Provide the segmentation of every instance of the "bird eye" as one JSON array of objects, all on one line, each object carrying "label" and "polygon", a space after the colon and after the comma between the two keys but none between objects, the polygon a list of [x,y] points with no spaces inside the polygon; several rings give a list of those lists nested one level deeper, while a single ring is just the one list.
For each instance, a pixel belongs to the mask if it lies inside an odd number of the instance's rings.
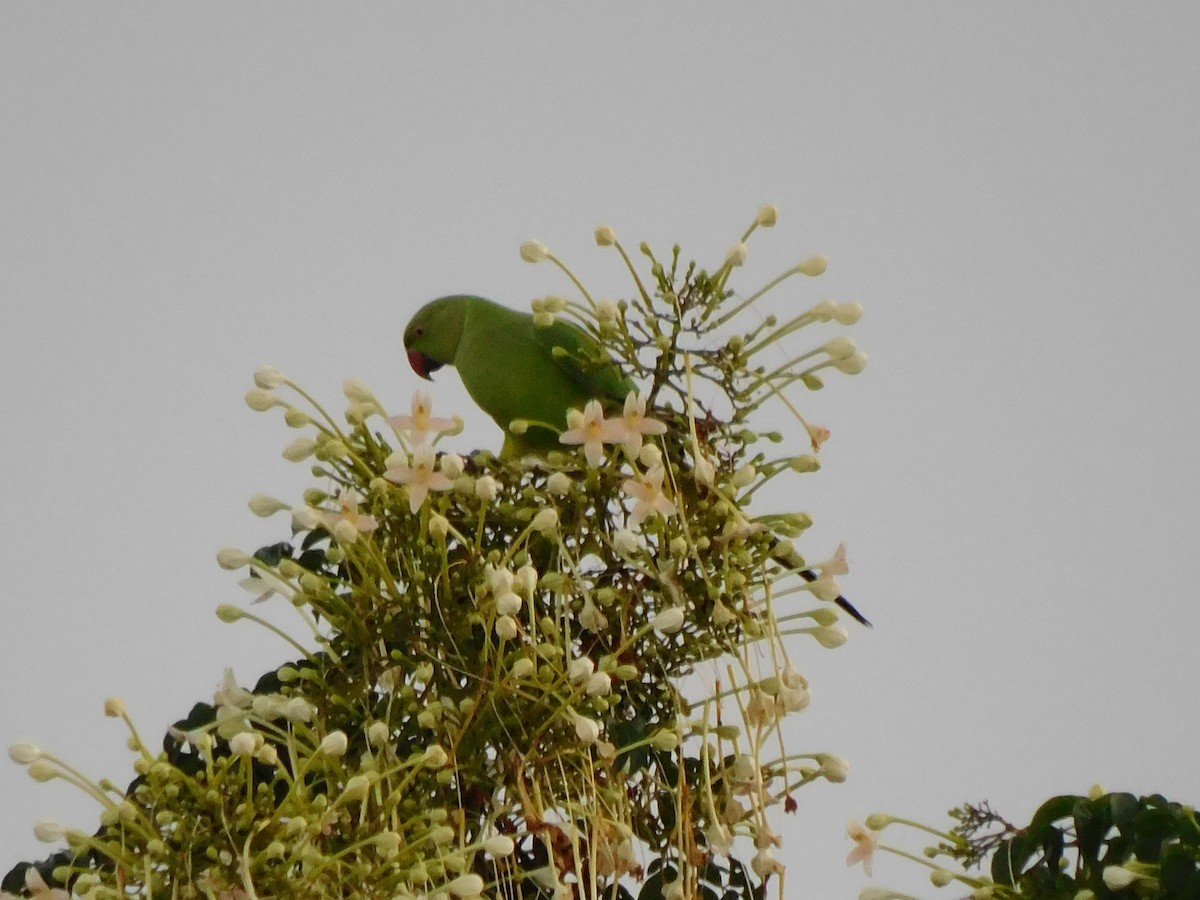
[{"label": "bird eye", "polygon": [[422,336],[424,329],[419,327],[414,330],[413,336],[418,338]]}]

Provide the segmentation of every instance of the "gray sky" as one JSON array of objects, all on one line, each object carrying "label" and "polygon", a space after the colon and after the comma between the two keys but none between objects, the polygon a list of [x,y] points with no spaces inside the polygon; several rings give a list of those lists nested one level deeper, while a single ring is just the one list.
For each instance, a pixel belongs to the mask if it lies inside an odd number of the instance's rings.
[{"label": "gray sky", "polygon": [[[569,287],[553,270],[520,262],[518,243],[536,236],[569,260],[599,296],[629,293],[615,256],[593,246],[595,225],[715,264],[765,201],[781,206],[780,225],[755,237],[737,286],[747,292],[813,252],[830,257],[828,274],[781,290],[764,309],[802,308],[824,297],[862,301],[867,313],[853,333],[872,360],[864,373],[792,399],[833,431],[821,474],[802,481],[788,504],[817,518],[800,549],[818,559],[845,539],[853,567],[842,586],[877,625],[834,653],[794,644],[816,701],[794,724],[798,750],[833,750],[853,763],[849,783],[807,787],[786,827],[790,897],[852,897],[868,881],[845,865],[844,819],[880,810],[942,824],[944,809],[984,797],[1019,822],[1050,794],[1105,787],[1198,800],[1195,650],[1200,534],[1196,473],[1200,99],[1195,6],[870,4],[652,7],[641,5],[314,6],[7,3],[0,7],[0,406],[6,536],[0,547],[5,646],[0,658],[0,744],[31,738],[97,776],[132,778],[120,728],[101,714],[105,696],[123,696],[149,740],[211,691],[228,665],[247,682],[288,656],[287,647],[255,626],[219,624],[213,608],[245,597],[212,556],[225,543],[251,549],[282,537],[286,521],[253,519],[244,503],[256,491],[297,499],[306,471],[278,457],[291,435],[277,416],[252,414],[240,400],[257,365],[272,362],[338,409],[342,379],[360,375],[397,411],[417,384],[399,347],[403,323],[424,299],[454,291],[477,291],[514,306]],[[0,867],[48,851],[30,833],[41,816],[92,828],[95,808],[64,785],[36,785],[15,765],[0,765]],[[435,383],[437,408],[473,419],[461,448],[499,443],[449,372]],[[876,881],[935,894],[906,864],[880,859]]]}]

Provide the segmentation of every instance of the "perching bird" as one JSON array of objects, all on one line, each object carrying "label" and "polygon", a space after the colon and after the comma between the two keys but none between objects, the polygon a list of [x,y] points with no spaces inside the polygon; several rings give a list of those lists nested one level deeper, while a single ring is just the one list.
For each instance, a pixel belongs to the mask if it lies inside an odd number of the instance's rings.
[{"label": "perching bird", "polygon": [[[540,455],[562,447],[558,435],[568,427],[567,414],[570,409],[582,410],[592,398],[618,405],[636,387],[591,335],[560,319],[546,326],[536,325],[532,314],[513,310],[478,296],[454,295],[432,300],[414,315],[404,332],[404,344],[411,367],[420,376],[429,381],[433,372],[445,365],[454,365],[471,397],[506,433],[500,457],[509,459],[531,454]],[[840,595],[834,601],[861,624],[871,624]],[[798,573],[810,582],[818,576],[804,569]],[[523,433],[511,427],[517,420],[527,425]]]},{"label": "perching bird", "polygon": [[[562,449],[558,434],[567,429],[567,410],[582,409],[591,398],[620,403],[635,387],[590,335],[562,319],[545,326],[536,326],[533,317],[477,296],[453,295],[427,303],[414,316],[405,330],[404,342],[411,367],[423,379],[447,363],[455,367],[472,399],[506,433],[501,458],[510,458]],[[514,420],[529,424],[523,434],[512,430]]]}]

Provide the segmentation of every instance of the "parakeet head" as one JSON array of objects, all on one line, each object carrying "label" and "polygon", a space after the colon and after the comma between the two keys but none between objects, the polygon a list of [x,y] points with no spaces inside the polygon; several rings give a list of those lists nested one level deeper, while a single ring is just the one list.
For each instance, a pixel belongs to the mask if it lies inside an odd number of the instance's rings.
[{"label": "parakeet head", "polygon": [[404,334],[404,343],[410,365],[419,376],[428,380],[433,372],[445,365],[454,363],[461,337],[467,304],[473,298],[463,295],[453,295],[433,300],[420,309],[409,322]]}]

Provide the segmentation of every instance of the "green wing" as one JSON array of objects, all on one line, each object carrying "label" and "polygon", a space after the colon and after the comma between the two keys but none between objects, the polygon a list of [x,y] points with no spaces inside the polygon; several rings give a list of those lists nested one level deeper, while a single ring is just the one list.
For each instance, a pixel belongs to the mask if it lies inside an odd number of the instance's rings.
[{"label": "green wing", "polygon": [[581,392],[593,398],[621,401],[636,387],[608,355],[596,340],[573,324],[558,320],[551,325],[543,327],[534,326],[535,340],[553,360],[557,366]]}]

